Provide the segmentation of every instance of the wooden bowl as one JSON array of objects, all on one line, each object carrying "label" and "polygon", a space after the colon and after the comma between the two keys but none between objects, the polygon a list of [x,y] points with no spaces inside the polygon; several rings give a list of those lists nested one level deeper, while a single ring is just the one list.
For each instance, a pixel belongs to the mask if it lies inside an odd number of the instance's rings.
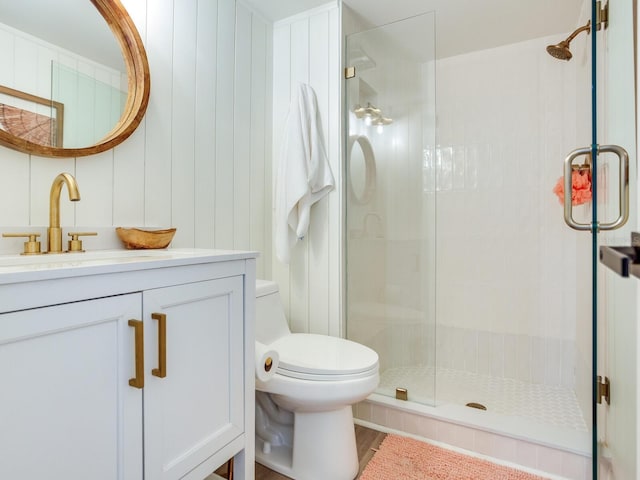
[{"label": "wooden bowl", "polygon": [[130,228],[116,227],[116,233],[127,249],[159,249],[166,248],[171,242],[176,231],[176,228],[157,230],[145,230],[134,228]]}]

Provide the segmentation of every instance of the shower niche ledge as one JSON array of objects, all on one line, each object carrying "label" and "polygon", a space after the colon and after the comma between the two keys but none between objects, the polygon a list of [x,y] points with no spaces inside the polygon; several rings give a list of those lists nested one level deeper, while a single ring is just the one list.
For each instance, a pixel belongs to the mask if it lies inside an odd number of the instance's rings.
[{"label": "shower niche ledge", "polygon": [[640,233],[636,232],[632,232],[631,237],[631,246],[600,246],[600,262],[619,275],[623,277],[633,276],[640,279]]}]

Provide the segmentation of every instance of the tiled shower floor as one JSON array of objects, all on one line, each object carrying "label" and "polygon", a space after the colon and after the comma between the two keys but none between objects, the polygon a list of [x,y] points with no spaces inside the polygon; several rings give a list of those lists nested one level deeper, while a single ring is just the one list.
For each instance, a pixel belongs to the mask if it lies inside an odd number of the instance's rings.
[{"label": "tiled shower floor", "polygon": [[435,368],[429,367],[417,366],[390,368],[382,372],[378,393],[394,397],[397,386],[408,389],[409,400],[432,405],[435,391],[435,397],[438,403],[466,404],[470,402],[481,403],[491,412],[526,418],[544,424],[557,426],[579,431],[588,431],[573,390],[567,388],[528,383],[517,380],[480,375],[468,372],[437,368],[437,379],[434,386]]}]

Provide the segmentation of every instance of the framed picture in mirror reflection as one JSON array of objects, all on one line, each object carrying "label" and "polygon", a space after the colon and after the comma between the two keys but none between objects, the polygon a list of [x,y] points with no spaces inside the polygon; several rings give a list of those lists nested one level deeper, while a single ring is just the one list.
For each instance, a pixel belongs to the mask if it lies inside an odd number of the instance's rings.
[{"label": "framed picture in mirror reflection", "polygon": [[58,147],[63,147],[64,105],[59,102],[0,85],[0,129],[20,138],[43,146]]}]

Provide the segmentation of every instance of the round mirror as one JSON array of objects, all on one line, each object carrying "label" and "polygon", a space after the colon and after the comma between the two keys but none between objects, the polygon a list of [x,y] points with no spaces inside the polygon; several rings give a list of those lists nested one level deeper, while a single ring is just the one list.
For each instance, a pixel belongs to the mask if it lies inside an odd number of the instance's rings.
[{"label": "round mirror", "polygon": [[25,0],[18,2],[1,2],[0,7],[0,66],[0,144],[26,153],[51,157],[76,157],[94,154],[113,148],[130,136],[142,120],[148,104],[150,85],[148,60],[140,36],[133,22],[119,0]]},{"label": "round mirror", "polygon": [[376,168],[375,159],[372,147],[367,137],[363,135],[354,135],[349,138],[348,155],[349,186],[351,198],[354,202],[360,204],[365,204],[370,201],[375,191],[376,185]]}]

